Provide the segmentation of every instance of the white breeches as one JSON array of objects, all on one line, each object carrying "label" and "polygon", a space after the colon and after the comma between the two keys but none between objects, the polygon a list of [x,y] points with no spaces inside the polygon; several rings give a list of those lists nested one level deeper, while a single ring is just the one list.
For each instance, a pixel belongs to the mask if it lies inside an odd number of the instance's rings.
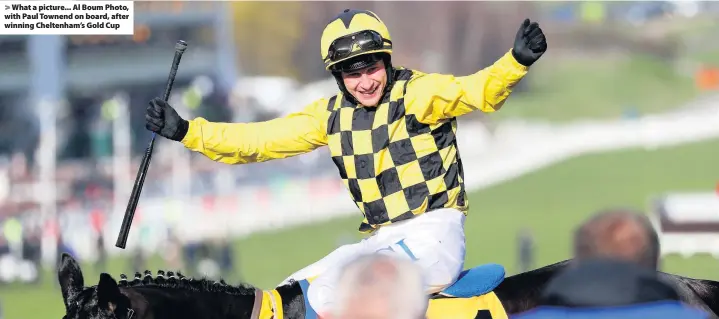
[{"label": "white breeches", "polygon": [[317,277],[310,285],[307,298],[318,315],[328,311],[334,302],[333,297],[342,266],[361,255],[375,253],[393,254],[399,257],[409,259],[421,268],[427,288],[427,293],[439,292],[453,283],[463,269],[465,256],[464,214],[457,209],[445,208],[428,212],[409,220],[381,227],[371,236],[357,243],[341,246],[325,257],[288,277],[282,284],[288,283],[290,279],[299,280]]}]

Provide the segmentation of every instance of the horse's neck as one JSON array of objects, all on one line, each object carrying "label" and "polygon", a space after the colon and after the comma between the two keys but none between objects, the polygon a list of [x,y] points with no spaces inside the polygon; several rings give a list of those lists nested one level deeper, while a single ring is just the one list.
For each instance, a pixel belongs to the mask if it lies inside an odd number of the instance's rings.
[{"label": "horse's neck", "polygon": [[210,292],[189,290],[178,288],[140,287],[132,287],[133,290],[143,297],[136,305],[137,300],[133,300],[133,308],[146,306],[146,315],[137,318],[170,319],[195,318],[212,319],[228,318],[239,319],[250,319],[254,299],[254,295],[241,295],[218,292]]}]

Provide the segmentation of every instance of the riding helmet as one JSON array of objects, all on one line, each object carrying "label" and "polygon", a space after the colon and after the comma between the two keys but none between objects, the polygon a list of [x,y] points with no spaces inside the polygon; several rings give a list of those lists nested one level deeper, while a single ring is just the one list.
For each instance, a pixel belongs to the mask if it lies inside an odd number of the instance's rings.
[{"label": "riding helmet", "polygon": [[334,65],[361,55],[366,55],[380,53],[392,54],[392,46],[391,37],[387,27],[375,13],[365,10],[346,9],[335,17],[328,23],[323,32],[321,38],[321,54],[326,70],[332,70]]}]

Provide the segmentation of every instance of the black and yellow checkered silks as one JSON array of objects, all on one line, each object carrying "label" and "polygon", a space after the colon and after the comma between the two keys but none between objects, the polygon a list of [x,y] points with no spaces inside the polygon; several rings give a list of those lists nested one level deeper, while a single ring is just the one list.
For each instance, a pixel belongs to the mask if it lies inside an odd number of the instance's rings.
[{"label": "black and yellow checkered silks", "polygon": [[365,215],[362,230],[371,230],[375,226],[406,219],[429,210],[444,207],[454,207],[466,213],[468,206],[463,184],[462,164],[457,149],[455,118],[474,111],[493,112],[500,109],[510,94],[514,85],[520,81],[529,69],[519,64],[509,51],[492,65],[468,76],[455,76],[398,69],[393,75],[394,85],[378,107],[361,107],[349,104],[341,93],[334,97],[318,99],[297,112],[267,121],[252,123],[215,123],[199,117],[189,121],[188,132],[181,142],[189,149],[200,153],[215,161],[228,164],[254,163],[297,156],[327,145],[352,196]]},{"label": "black and yellow checkered silks", "polygon": [[457,147],[456,134],[457,123],[455,117],[433,125],[421,124],[413,114],[406,114],[404,98],[407,82],[414,75],[412,71],[403,69],[396,72],[396,83],[391,93],[376,108],[358,107],[342,98],[341,93],[329,100],[328,107],[330,114],[327,125],[328,144],[333,161],[338,168],[341,177],[356,204],[365,217],[359,231],[370,231],[377,226],[405,220],[434,209],[450,207],[465,211],[468,205],[463,180],[463,170]]}]

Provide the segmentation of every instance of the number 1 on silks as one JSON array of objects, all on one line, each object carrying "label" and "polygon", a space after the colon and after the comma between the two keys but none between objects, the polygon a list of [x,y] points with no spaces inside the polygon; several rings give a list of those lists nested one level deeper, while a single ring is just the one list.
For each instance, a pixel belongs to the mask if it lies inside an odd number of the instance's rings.
[{"label": "number 1 on silks", "polygon": [[396,245],[400,247],[403,252],[413,261],[415,261],[419,260],[413,253],[405,243],[405,239],[400,240],[394,244],[380,249],[376,251],[376,253],[380,253],[386,251],[395,252],[397,251],[391,247],[395,245]]}]

